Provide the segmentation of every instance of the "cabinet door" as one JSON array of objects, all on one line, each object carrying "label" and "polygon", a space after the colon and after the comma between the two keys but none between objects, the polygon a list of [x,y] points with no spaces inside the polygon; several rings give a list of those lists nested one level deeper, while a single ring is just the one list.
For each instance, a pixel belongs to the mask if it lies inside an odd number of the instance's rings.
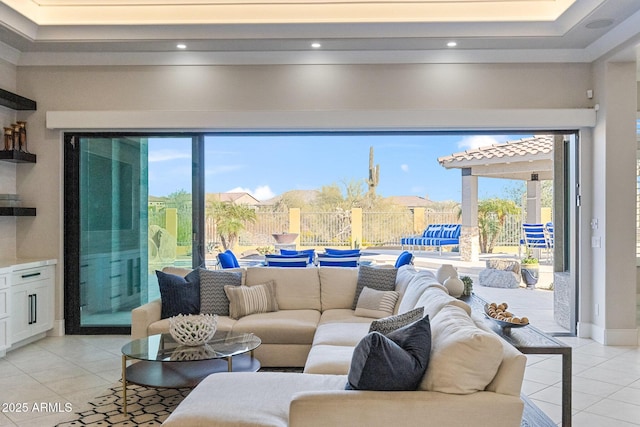
[{"label": "cabinet door", "polygon": [[30,299],[29,284],[17,285],[12,287],[11,296],[12,300],[11,311],[11,342],[14,343],[27,338],[31,336],[30,313]]},{"label": "cabinet door", "polygon": [[32,283],[30,290],[31,298],[32,321],[31,328],[32,328],[31,335],[47,331],[53,327],[53,317],[52,302],[54,298],[53,286],[49,279]]}]

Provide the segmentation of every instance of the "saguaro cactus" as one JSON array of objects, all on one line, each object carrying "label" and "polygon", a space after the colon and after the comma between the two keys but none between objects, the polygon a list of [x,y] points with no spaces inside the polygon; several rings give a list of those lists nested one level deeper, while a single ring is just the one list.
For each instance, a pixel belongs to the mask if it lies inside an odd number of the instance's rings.
[{"label": "saguaro cactus", "polygon": [[375,189],[379,183],[379,179],[380,165],[374,165],[374,148],[370,146],[369,159],[369,166],[368,189],[368,194],[371,196],[375,195]]}]

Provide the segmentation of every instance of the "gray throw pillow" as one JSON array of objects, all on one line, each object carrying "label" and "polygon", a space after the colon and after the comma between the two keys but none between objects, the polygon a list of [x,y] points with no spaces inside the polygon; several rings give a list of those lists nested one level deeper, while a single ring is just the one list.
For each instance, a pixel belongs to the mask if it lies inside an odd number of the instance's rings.
[{"label": "gray throw pillow", "polygon": [[416,390],[420,384],[428,366],[431,349],[431,333],[429,317],[426,316],[420,320],[390,333],[386,336],[376,332],[369,333],[359,342],[354,351],[350,367],[346,389],[391,391],[403,391]]},{"label": "gray throw pillow", "polygon": [[229,316],[229,300],[224,290],[224,286],[240,286],[242,279],[242,273],[233,271],[200,269],[200,314],[215,314],[225,316]]},{"label": "gray throw pillow", "polygon": [[359,265],[356,293],[351,309],[356,310],[358,300],[363,288],[368,287],[375,290],[382,291],[394,291],[397,272],[397,268],[381,268],[364,265]]},{"label": "gray throw pillow", "polygon": [[375,320],[371,323],[369,332],[379,332],[384,335],[386,335],[400,328],[422,319],[424,312],[424,307],[421,306],[407,312]]}]

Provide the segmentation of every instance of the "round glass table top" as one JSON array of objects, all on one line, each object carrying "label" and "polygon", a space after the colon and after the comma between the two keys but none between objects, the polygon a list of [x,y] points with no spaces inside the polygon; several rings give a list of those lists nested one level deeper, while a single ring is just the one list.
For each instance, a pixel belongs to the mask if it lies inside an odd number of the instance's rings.
[{"label": "round glass table top", "polygon": [[217,331],[213,338],[203,345],[195,346],[185,346],[177,343],[169,333],[154,335],[134,340],[122,347],[122,353],[129,358],[150,361],[173,362],[207,360],[232,357],[252,351],[261,344],[260,338],[253,334],[226,332]]}]

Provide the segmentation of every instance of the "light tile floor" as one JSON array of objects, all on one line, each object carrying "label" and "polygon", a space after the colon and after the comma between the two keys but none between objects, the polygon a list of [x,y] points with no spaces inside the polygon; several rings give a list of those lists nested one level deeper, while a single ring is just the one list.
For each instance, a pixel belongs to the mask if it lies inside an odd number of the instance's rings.
[{"label": "light tile floor", "polygon": [[[128,340],[128,336],[79,336],[49,337],[10,352],[0,362],[0,426],[43,427],[52,426],[74,418],[74,413],[88,408],[88,402],[119,381],[121,373],[121,348]],[[580,427],[617,427],[640,426],[640,348],[603,346],[589,339],[560,338],[573,347],[573,425]],[[561,419],[561,356],[529,355],[523,391],[558,425]]]}]

